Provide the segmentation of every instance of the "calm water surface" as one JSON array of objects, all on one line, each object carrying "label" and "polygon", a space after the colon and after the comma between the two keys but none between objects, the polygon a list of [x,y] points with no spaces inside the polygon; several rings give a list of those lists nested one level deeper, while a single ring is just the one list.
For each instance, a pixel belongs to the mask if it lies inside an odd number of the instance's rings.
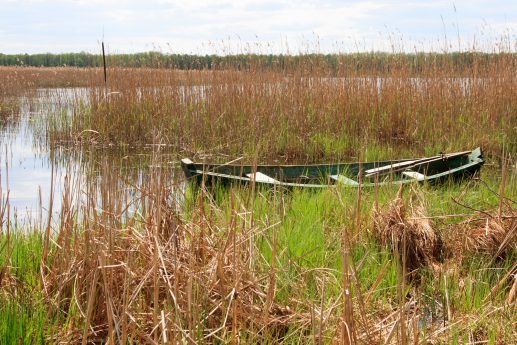
[{"label": "calm water surface", "polygon": [[[137,197],[138,191],[134,187],[143,183],[148,175],[150,167],[157,168],[156,164],[150,164],[153,148],[151,147],[138,153],[129,153],[118,150],[109,150],[83,151],[70,145],[63,145],[52,150],[53,159],[51,159],[51,151],[44,138],[46,121],[52,116],[71,113],[73,102],[86,101],[87,89],[41,89],[20,98],[20,111],[0,124],[0,180],[2,202],[9,207],[11,225],[21,225],[45,223],[48,216],[51,191],[53,195],[52,211],[54,223],[60,210],[65,177],[71,181],[71,185],[81,190],[74,190],[75,202],[84,197],[88,184],[99,184],[105,174],[110,171],[110,182],[126,189],[128,197]],[[166,171],[165,176],[171,180],[171,188],[179,192],[174,194],[174,199],[180,199],[185,186],[176,177],[181,178],[177,163],[177,158],[172,154],[160,154],[161,167]],[[114,174],[120,179],[112,179]],[[100,198],[98,206],[102,207]]]},{"label": "calm water surface", "polygon": [[[58,90],[38,90],[32,95],[20,98],[20,114],[15,114],[0,126],[0,171],[2,187],[2,196],[4,203],[7,198],[10,209],[11,218],[20,221],[27,219],[39,219],[48,208],[52,177],[52,166],[47,149],[37,139],[35,133],[35,123],[43,120],[48,113],[59,106],[53,96]],[[55,192],[59,193],[64,180],[63,169],[55,169],[54,178],[57,187]],[[54,205],[59,208],[61,198],[56,198]]]}]

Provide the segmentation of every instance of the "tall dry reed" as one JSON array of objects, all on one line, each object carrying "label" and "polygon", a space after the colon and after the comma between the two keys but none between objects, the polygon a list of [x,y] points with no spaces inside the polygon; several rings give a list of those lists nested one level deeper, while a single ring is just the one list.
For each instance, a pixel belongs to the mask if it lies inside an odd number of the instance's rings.
[{"label": "tall dry reed", "polygon": [[[371,156],[397,156],[401,153],[423,153],[464,149],[482,146],[489,155],[498,155],[504,145],[515,153],[515,129],[517,125],[517,80],[513,71],[513,57],[502,54],[486,62],[483,57],[475,58],[459,70],[453,64],[429,62],[416,71],[407,59],[390,59],[390,64],[381,70],[347,66],[333,70],[305,59],[290,69],[279,71],[251,67],[247,70],[185,71],[158,69],[109,69],[107,90],[92,84],[88,105],[76,109],[71,117],[49,128],[50,139],[136,147],[151,144],[156,131],[160,132],[165,144],[170,146],[177,152],[192,156],[243,155],[249,157],[258,155],[262,160],[300,161],[304,162],[328,159],[350,159],[357,157],[362,147],[369,147]],[[436,61],[444,57],[429,56]]]}]

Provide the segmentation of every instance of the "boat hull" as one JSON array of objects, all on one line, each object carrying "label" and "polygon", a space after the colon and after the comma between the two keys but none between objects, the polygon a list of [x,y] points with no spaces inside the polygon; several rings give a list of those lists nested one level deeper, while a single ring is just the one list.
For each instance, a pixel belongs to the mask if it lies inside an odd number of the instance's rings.
[{"label": "boat hull", "polygon": [[261,165],[217,164],[195,163],[188,159],[182,159],[181,166],[187,180],[193,182],[197,185],[217,185],[226,186],[234,184],[244,185],[249,184],[272,188],[299,188],[314,189],[343,187],[371,187],[377,185],[392,184],[396,185],[416,182],[432,184],[468,179],[477,174],[484,162],[481,149],[477,148],[473,150],[422,158],[360,163],[319,164],[311,165]]}]

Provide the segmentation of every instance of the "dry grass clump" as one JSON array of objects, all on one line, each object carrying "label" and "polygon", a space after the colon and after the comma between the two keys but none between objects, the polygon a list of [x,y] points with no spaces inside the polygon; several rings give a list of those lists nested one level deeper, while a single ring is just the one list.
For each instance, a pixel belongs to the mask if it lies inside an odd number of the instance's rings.
[{"label": "dry grass clump", "polygon": [[22,288],[20,282],[16,278],[10,271],[9,265],[8,267],[6,263],[0,267],[0,295],[4,295],[4,297],[12,298],[12,295],[21,292],[20,289]]},{"label": "dry grass clump", "polygon": [[508,204],[503,210],[483,211],[481,215],[473,216],[455,226],[450,236],[450,241],[459,253],[467,252],[468,253],[481,253],[496,257],[503,257],[511,251],[517,251],[517,211]]},{"label": "dry grass clump", "polygon": [[[412,270],[425,265],[434,267],[437,262],[442,260],[445,253],[450,258],[461,258],[465,253],[486,254],[495,257],[503,257],[510,252],[517,250],[517,212],[509,203],[505,203],[503,209],[498,209],[483,211],[478,215],[472,216],[465,220],[451,225],[444,240],[426,215],[422,202],[415,207],[410,206],[410,213],[407,209],[407,204],[402,196],[402,187],[397,197],[384,209],[374,208],[372,215],[373,227],[373,234],[377,241],[397,253],[402,260],[403,247],[407,248],[405,258],[408,269]],[[404,233],[406,237],[404,245]]]},{"label": "dry grass clump", "polygon": [[384,209],[374,208],[372,215],[373,227],[373,236],[381,245],[385,246],[395,253],[399,259],[400,263],[404,264],[409,272],[415,270],[424,265],[434,266],[437,262],[441,260],[443,245],[440,233],[434,228],[430,220],[426,218],[425,209],[422,203],[414,207],[411,203],[409,211],[406,202],[402,196],[402,184],[396,198]]}]

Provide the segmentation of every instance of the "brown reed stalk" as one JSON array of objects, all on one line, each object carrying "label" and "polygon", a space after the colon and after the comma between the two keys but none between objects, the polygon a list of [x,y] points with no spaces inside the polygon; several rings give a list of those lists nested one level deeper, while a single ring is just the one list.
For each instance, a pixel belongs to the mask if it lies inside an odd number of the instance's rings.
[{"label": "brown reed stalk", "polygon": [[353,317],[353,306],[351,285],[350,278],[350,265],[349,261],[350,251],[350,240],[348,232],[345,227],[342,231],[342,259],[343,265],[342,282],[343,309],[342,314],[341,327],[340,331],[341,335],[341,343],[345,345],[350,345],[354,343],[355,331]]}]

